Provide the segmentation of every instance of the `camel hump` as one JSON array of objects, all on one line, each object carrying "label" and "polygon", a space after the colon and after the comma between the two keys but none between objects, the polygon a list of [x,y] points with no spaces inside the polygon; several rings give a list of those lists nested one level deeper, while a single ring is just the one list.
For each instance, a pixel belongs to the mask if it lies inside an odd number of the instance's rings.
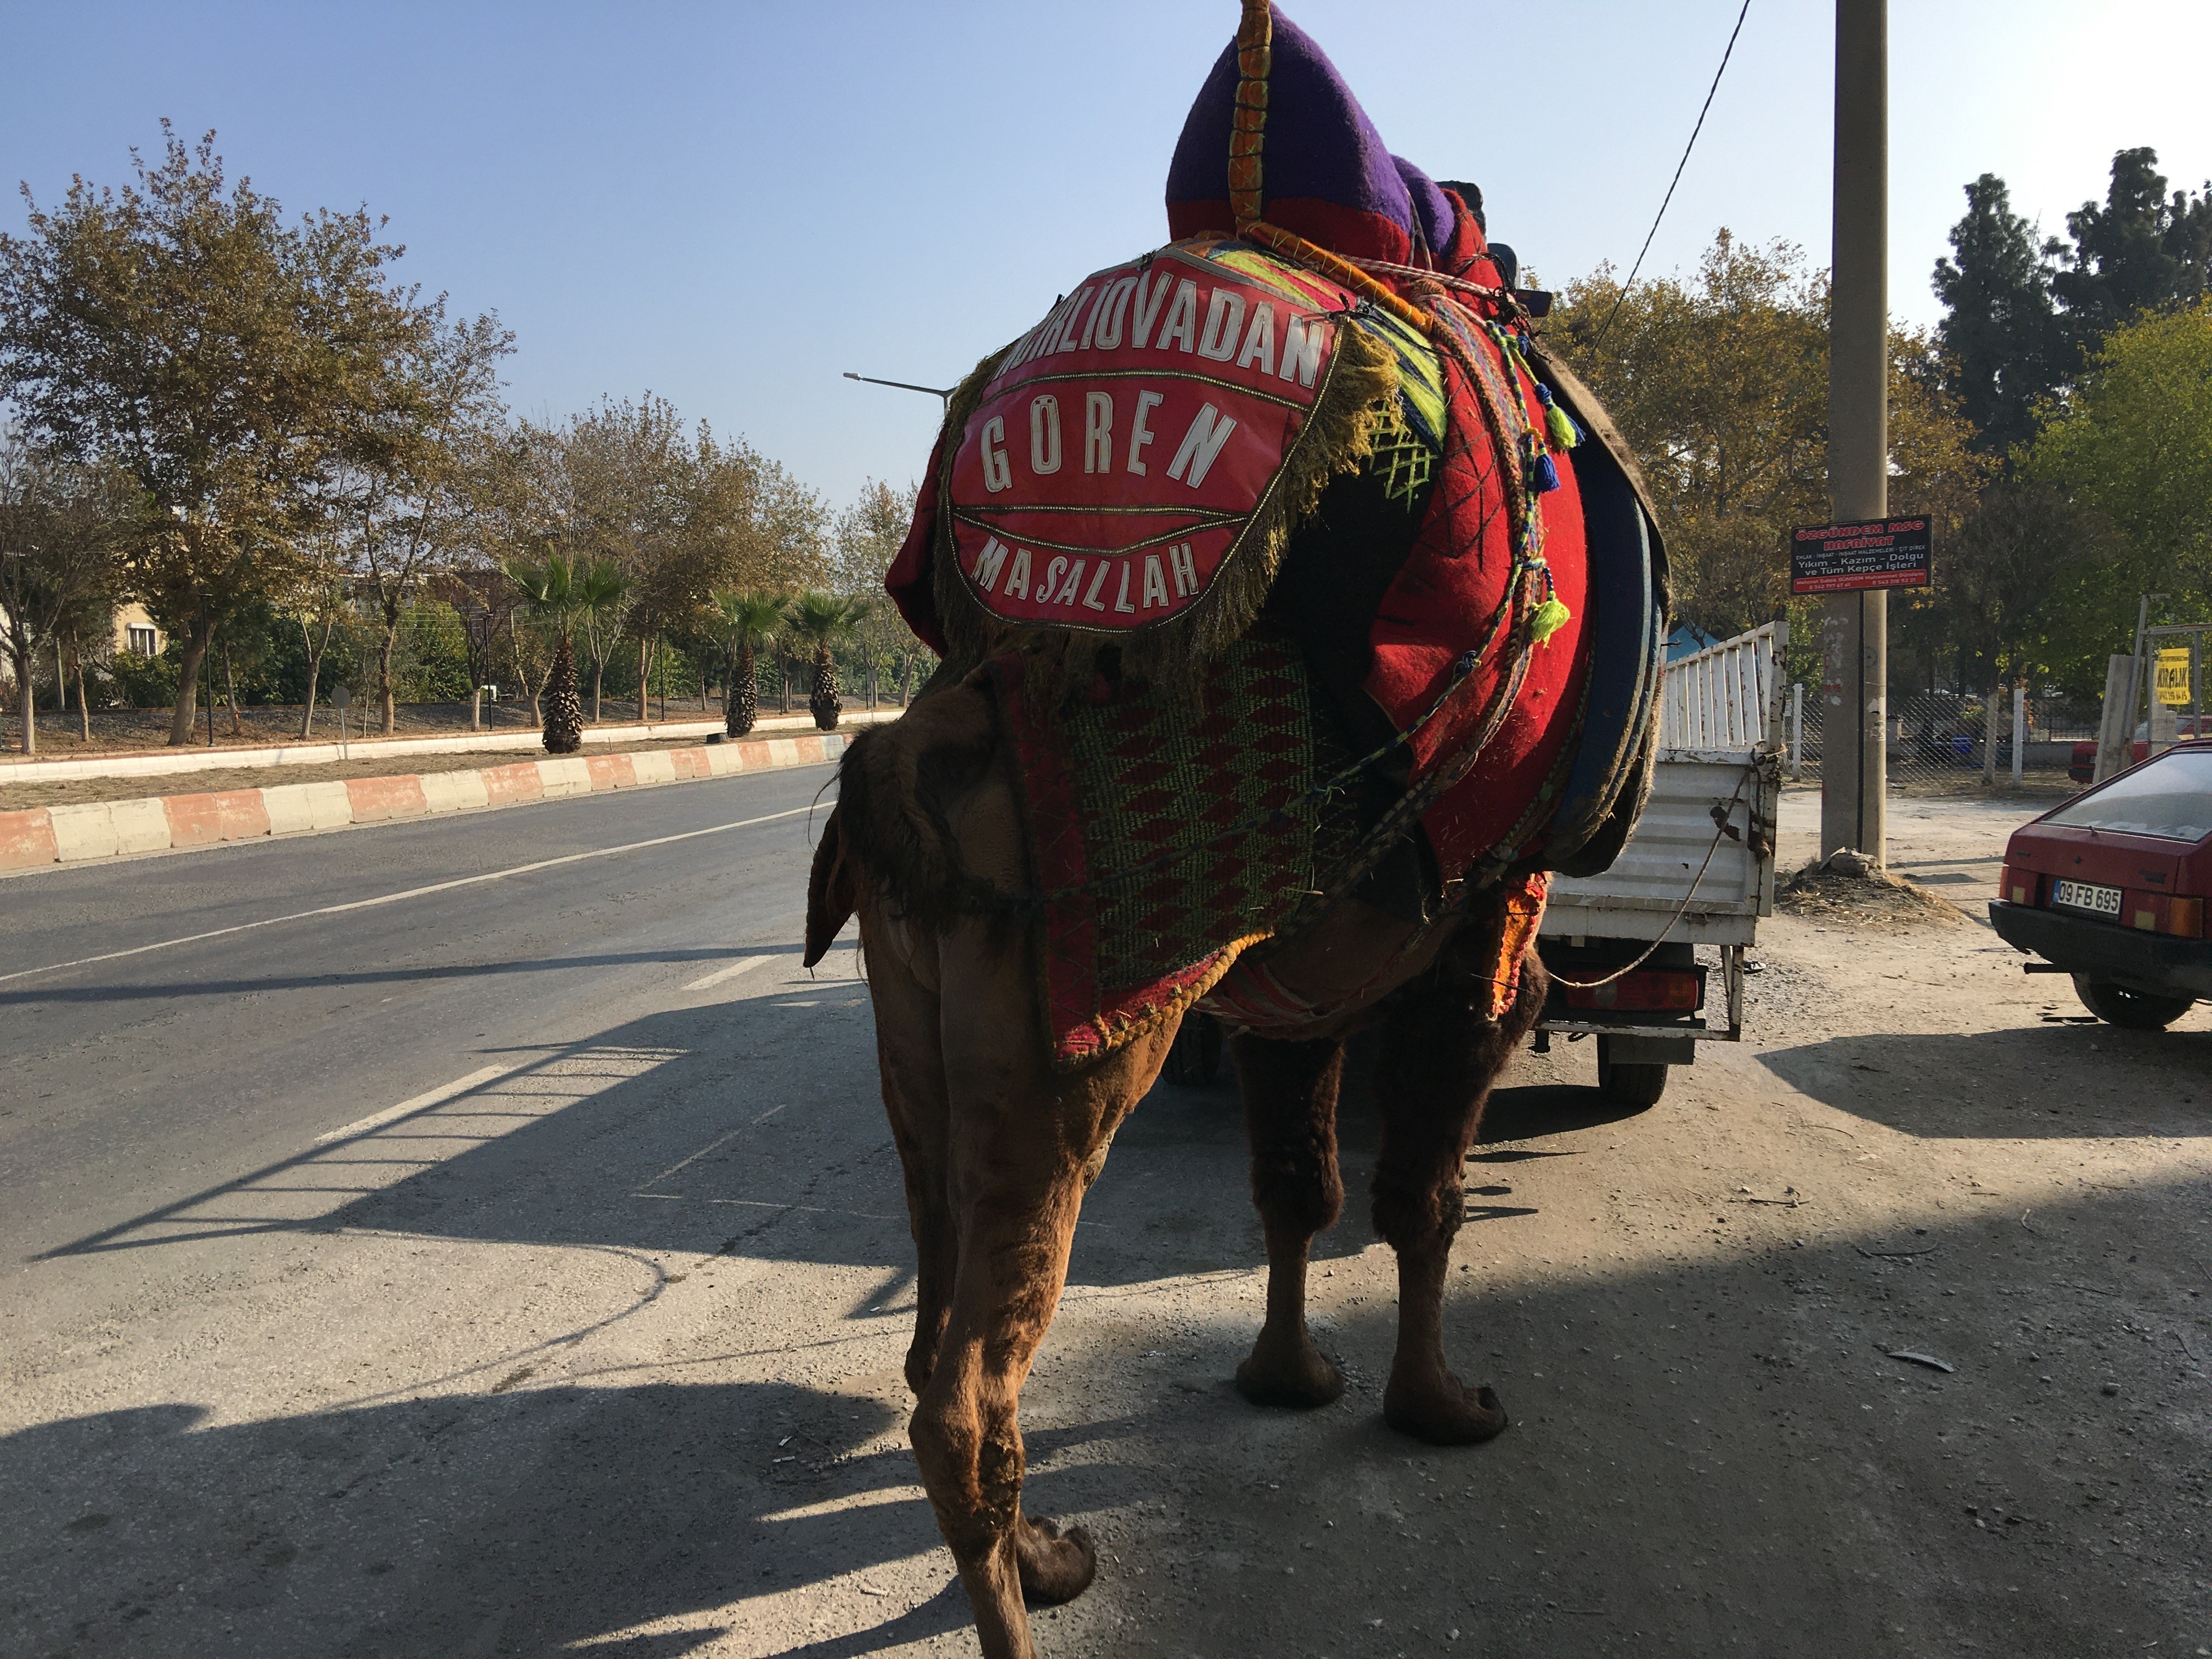
[{"label": "camel hump", "polygon": [[967,870],[947,811],[985,775],[1000,738],[989,692],[973,678],[923,698],[897,721],[856,734],[840,764],[838,803],[816,853],[809,890],[806,962],[817,962],[853,913],[862,891],[881,901],[892,914],[925,930],[937,931],[975,909],[989,887]]}]

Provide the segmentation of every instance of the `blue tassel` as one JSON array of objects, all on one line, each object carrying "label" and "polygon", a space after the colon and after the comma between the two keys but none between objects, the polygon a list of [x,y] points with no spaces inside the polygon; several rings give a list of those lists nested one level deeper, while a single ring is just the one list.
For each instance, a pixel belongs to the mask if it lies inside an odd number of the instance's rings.
[{"label": "blue tassel", "polygon": [[1560,480],[1558,471],[1550,454],[1547,451],[1539,455],[1535,470],[1535,487],[1539,493],[1547,493],[1559,489]]}]

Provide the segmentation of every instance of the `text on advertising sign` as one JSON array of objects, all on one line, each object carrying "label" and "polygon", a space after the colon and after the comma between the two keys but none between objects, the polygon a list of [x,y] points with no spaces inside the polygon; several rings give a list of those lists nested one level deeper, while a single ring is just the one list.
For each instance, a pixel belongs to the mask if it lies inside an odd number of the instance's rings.
[{"label": "text on advertising sign", "polygon": [[1796,595],[1929,586],[1933,529],[1926,518],[1899,518],[1882,520],[1799,528],[1791,532],[1791,592]]},{"label": "text on advertising sign", "polygon": [[2171,707],[2187,707],[2191,701],[2191,650],[2185,647],[2160,648],[2156,653],[2154,686],[2157,701]]}]

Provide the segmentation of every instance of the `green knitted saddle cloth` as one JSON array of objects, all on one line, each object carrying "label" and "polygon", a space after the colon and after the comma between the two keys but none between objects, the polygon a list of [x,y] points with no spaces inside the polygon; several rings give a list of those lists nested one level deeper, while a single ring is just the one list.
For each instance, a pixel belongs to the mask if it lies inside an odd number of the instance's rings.
[{"label": "green knitted saddle cloth", "polygon": [[1201,997],[1247,947],[1267,939],[1352,846],[1358,829],[1352,801],[1316,787],[1341,767],[1344,749],[1297,648],[1263,623],[1198,672],[1194,688],[1168,691],[1126,683],[1119,693],[1051,702],[1027,680],[1024,659],[1009,653],[989,665],[1018,764],[1038,918],[1037,977],[1055,1069],[1065,1073],[1091,1064]]}]

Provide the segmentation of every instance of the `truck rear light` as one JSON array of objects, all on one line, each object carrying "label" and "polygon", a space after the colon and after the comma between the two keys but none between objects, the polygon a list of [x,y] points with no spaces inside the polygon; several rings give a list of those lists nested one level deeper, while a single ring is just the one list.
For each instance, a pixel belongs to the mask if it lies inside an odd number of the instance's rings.
[{"label": "truck rear light", "polygon": [[1643,1012],[1693,1012],[1704,1005],[1705,975],[1702,969],[1649,969],[1628,973],[1608,983],[1589,988],[1561,981],[1569,1007]]},{"label": "truck rear light", "polygon": [[2026,906],[2040,906],[2043,902],[2042,878],[2033,871],[2016,866],[2006,866],[2002,869],[1999,897],[2013,903]]}]

